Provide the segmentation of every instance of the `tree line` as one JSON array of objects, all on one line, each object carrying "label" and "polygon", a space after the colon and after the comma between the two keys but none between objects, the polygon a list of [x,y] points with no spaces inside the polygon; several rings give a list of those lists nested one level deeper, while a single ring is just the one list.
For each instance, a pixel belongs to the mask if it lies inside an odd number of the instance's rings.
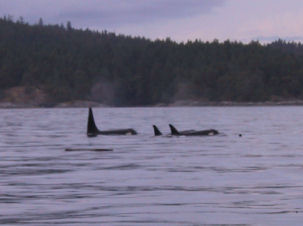
[{"label": "tree line", "polygon": [[282,99],[303,99],[303,47],[301,43],[287,42],[280,40],[267,44],[261,44],[257,41],[253,41],[248,44],[232,41],[219,42],[215,40],[211,42],[205,42],[198,40],[178,43],[169,39],[153,41],[142,37],[133,37],[104,31],[100,32],[73,28],[70,22],[65,25],[44,25],[42,18],[35,24],[31,25],[24,22],[22,18],[16,21],[9,17],[0,18],[0,92],[15,86],[38,87],[45,91],[49,97],[49,103],[56,103],[73,100],[91,100],[117,106],[134,106],[151,105],[159,103],[169,103],[180,100],[255,102]]}]

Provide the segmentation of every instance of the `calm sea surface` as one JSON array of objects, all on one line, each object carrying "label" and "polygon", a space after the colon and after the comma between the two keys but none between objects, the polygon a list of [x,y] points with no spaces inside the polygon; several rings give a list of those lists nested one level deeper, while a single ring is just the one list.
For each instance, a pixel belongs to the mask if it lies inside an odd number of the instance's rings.
[{"label": "calm sea surface", "polygon": [[[90,138],[86,137],[87,109],[0,109],[0,224],[21,225],[52,225],[57,224],[72,225],[190,225],[225,224],[270,225],[302,225],[303,219],[303,107],[186,107],[182,108],[94,108],[95,119],[99,129],[125,128],[134,127],[140,134],[136,136],[101,136]],[[218,129],[223,135],[208,137],[154,137],[152,127],[155,123],[164,134],[169,134],[169,122],[181,130],[190,129]],[[113,148],[114,152],[94,152],[89,150],[95,148]],[[81,148],[87,150],[74,152],[66,152],[65,148]]]}]

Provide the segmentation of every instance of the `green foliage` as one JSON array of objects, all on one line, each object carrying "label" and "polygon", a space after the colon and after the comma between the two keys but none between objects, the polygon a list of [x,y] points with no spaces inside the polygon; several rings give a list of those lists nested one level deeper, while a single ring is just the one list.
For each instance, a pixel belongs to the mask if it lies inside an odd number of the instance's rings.
[{"label": "green foliage", "polygon": [[60,25],[45,25],[41,18],[36,25],[29,25],[20,18],[15,23],[11,17],[0,19],[0,91],[16,86],[38,87],[47,92],[53,103],[78,99],[87,100],[92,100],[114,105],[125,106],[150,105],[162,102],[167,103],[180,100],[233,101],[265,101],[273,98],[288,99],[303,99],[303,46],[299,43],[288,43],[281,40],[265,45],[255,41],[248,44],[228,41],[221,43],[216,40],[212,42],[192,41],[185,43],[177,43],[169,39],[152,41],[144,38],[119,35],[105,31],[97,32],[72,28],[71,22],[67,22],[66,26]]}]

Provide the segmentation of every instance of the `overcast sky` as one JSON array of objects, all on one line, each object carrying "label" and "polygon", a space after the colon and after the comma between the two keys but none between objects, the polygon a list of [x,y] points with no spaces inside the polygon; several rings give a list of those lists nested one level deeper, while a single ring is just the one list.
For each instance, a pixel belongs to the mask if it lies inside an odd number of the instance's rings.
[{"label": "overcast sky", "polygon": [[303,41],[303,0],[0,0],[0,14],[2,17],[6,15],[11,15],[16,19],[22,16],[26,22],[37,23],[39,18],[43,18],[44,24],[56,24],[65,23],[70,20],[74,28],[89,28],[95,30],[106,30],[133,36],[144,36],[152,39],[169,37],[174,40],[179,41],[185,41],[198,39],[212,41],[214,38],[223,41],[227,39],[248,42],[252,40],[271,41],[280,38],[288,40]]}]

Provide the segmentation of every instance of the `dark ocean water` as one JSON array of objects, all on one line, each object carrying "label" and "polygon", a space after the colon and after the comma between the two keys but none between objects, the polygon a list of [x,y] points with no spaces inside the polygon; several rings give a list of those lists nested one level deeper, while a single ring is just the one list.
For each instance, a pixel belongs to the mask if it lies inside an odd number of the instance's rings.
[{"label": "dark ocean water", "polygon": [[[185,108],[93,108],[97,125],[102,129],[134,127],[140,134],[136,136],[99,136],[91,139],[86,136],[87,109],[0,109],[0,224],[21,225],[52,225],[57,224],[72,225],[201,225],[214,224],[301,225],[303,218],[303,107],[205,107]],[[153,137],[152,125],[156,124],[167,135],[169,122],[181,129],[204,129],[213,128],[219,130],[222,134],[218,136],[206,137]],[[89,150],[95,148],[112,148],[113,152],[94,152]],[[81,148],[85,151],[65,152],[65,148]]]}]

